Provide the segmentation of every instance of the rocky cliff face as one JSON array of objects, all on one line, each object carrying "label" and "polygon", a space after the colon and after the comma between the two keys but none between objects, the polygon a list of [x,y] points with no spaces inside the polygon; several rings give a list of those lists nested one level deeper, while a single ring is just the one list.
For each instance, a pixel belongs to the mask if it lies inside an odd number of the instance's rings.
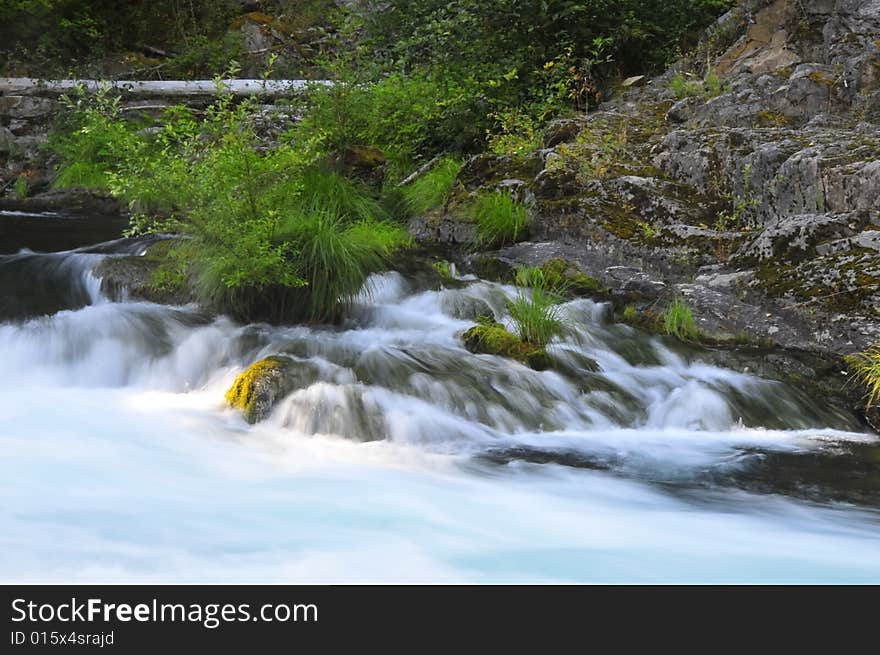
[{"label": "rocky cliff face", "polygon": [[[587,272],[604,280],[622,301],[650,305],[679,294],[688,299],[706,332],[748,335],[799,348],[840,353],[861,349],[880,337],[880,0],[751,0],[722,17],[707,37],[706,51],[640,88],[630,89],[592,114],[557,121],[546,130],[544,148],[525,158],[482,156],[470,161],[461,174],[465,193],[478,188],[513,188],[532,205],[532,244],[520,244],[497,254],[504,260],[537,263],[560,254],[574,260]],[[448,215],[415,221],[412,228],[423,239],[445,241],[466,238],[466,230]]]}]

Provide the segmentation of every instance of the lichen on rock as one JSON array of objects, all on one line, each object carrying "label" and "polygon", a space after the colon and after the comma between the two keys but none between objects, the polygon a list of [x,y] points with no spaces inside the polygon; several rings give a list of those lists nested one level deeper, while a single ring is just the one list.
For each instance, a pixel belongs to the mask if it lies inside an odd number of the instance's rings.
[{"label": "lichen on rock", "polygon": [[282,355],[275,355],[255,362],[239,375],[225,395],[226,402],[232,407],[242,411],[247,422],[253,424],[266,418],[278,401],[296,389],[306,386],[317,379],[317,372],[305,362],[301,362]]}]

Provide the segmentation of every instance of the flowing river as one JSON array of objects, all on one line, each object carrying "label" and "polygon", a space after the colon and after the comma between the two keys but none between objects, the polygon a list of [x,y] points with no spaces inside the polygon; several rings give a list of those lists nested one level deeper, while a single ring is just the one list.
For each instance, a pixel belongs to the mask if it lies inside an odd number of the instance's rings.
[{"label": "flowing river", "polygon": [[[3,582],[819,582],[880,582],[880,446],[875,436],[797,389],[705,363],[699,352],[612,322],[609,307],[582,299],[563,306],[571,332],[549,348],[555,370],[536,372],[508,359],[467,353],[458,336],[473,323],[460,317],[486,302],[500,318],[515,289],[466,277],[449,289],[427,290],[395,272],[373,277],[348,322],[339,328],[246,326],[201,314],[197,308],[109,301],[92,269],[103,258],[143,252],[143,242],[123,240],[75,251],[0,254],[0,503]],[[247,364],[279,352],[301,361],[303,384],[253,427],[224,405],[224,393]]]}]

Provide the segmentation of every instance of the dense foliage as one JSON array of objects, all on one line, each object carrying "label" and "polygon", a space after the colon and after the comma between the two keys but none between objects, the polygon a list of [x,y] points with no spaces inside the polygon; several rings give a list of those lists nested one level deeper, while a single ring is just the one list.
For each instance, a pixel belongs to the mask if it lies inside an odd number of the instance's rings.
[{"label": "dense foliage", "polygon": [[599,94],[601,78],[613,74],[649,73],[671,62],[682,50],[693,44],[701,28],[734,3],[730,0],[410,0],[385,2],[365,16],[365,47],[402,71],[423,69],[442,70],[460,77],[496,81],[508,103],[534,101],[539,95],[560,95],[582,105]]},{"label": "dense foliage", "polygon": [[160,122],[162,129],[157,133],[140,129],[142,125],[124,118],[116,101],[102,94],[94,104],[71,100],[73,129],[58,133],[53,146],[64,160],[56,184],[107,187],[132,206],[134,231],[176,232],[187,237],[174,255],[186,264],[180,274],[190,277],[203,301],[241,318],[275,320],[333,320],[351,302],[371,273],[384,269],[391,254],[408,243],[407,234],[369,189],[334,170],[327,151],[306,133],[293,134],[287,144],[264,150],[253,128],[254,109],[250,102],[235,105],[218,80],[220,96],[201,121],[183,106],[170,109]]},{"label": "dense foliage", "polygon": [[[160,64],[166,72],[217,73],[218,99],[203,115],[175,106],[157,121],[134,119],[107,93],[90,102],[74,96],[68,123],[54,133],[50,146],[62,159],[56,185],[108,188],[131,205],[134,231],[176,232],[186,237],[155,282],[165,287],[189,280],[205,302],[248,320],[336,320],[373,272],[382,270],[408,240],[402,221],[451,204],[475,222],[479,247],[503,246],[528,236],[529,209],[501,190],[467,194],[456,181],[465,156],[486,147],[500,154],[518,156],[540,147],[542,125],[553,116],[594,105],[617,75],[654,70],[676,55],[702,27],[729,4],[730,0],[540,0],[424,0],[354,3],[339,11],[331,0],[278,0],[260,5],[275,15],[252,12],[236,19],[242,5],[231,0],[160,0],[123,3],[75,0],[16,0],[0,5],[1,31],[18,56],[34,47],[45,61],[89,59],[147,42],[176,51]],[[285,42],[297,26],[315,32],[319,18],[350,45],[320,63],[336,84],[314,85],[305,101],[290,109],[302,119],[280,139],[260,139],[257,101],[236,102],[224,92],[222,79],[242,71],[238,63],[226,64],[243,52],[227,39],[244,18]],[[539,279],[510,308],[525,340],[543,344],[559,329],[551,290]],[[371,172],[366,177],[347,168],[350,158],[365,157]],[[268,77],[285,52],[266,52]]]},{"label": "dense foliage", "polygon": [[[143,78],[211,77],[225,69],[231,60],[247,57],[241,33],[234,28],[240,27],[242,3],[237,0],[40,0],[1,0],[0,5],[0,74],[42,76],[127,74]],[[265,0],[259,3],[265,12],[249,14],[256,22],[279,35],[278,51],[289,49],[302,60],[299,44],[305,31],[332,26],[337,11],[333,0]]]}]

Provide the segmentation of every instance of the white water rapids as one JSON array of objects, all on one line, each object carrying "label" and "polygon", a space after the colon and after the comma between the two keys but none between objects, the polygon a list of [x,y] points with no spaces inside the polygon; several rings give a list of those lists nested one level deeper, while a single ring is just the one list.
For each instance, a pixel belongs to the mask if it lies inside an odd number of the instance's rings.
[{"label": "white water rapids", "polygon": [[[808,457],[877,441],[792,388],[703,363],[698,354],[611,322],[607,308],[585,299],[565,305],[572,332],[550,348],[555,371],[536,372],[510,360],[467,353],[458,338],[473,322],[457,318],[486,303],[501,317],[511,288],[474,280],[454,289],[420,291],[395,272],[376,277],[351,321],[343,328],[245,326],[201,316],[196,309],[103,299],[91,270],[102,254],[76,252],[0,256],[0,280],[17,279],[19,299],[55,288],[68,310],[0,320],[0,466],[0,581],[14,582],[880,582],[880,513],[876,507],[787,494],[772,487],[773,472],[747,476],[770,457]],[[300,360],[309,380],[277,406],[269,419],[252,427],[223,403],[224,392],[248,363],[279,352]]]}]

